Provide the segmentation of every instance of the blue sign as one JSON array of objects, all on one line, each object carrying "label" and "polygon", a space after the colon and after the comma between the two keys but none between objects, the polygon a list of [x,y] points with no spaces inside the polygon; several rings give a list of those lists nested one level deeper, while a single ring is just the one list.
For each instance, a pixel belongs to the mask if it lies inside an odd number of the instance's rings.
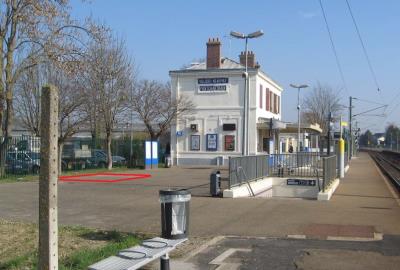
[{"label": "blue sign", "polygon": [[176,134],[177,137],[179,137],[183,136],[183,131],[177,131]]}]

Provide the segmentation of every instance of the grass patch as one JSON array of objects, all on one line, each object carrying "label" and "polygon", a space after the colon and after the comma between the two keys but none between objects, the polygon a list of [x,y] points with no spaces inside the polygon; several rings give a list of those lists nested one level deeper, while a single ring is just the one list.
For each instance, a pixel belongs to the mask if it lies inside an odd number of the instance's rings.
[{"label": "grass patch", "polygon": [[[70,226],[59,226],[59,269],[64,270],[86,269],[90,265],[107,257],[117,254],[118,251],[138,244],[142,238],[134,234],[114,231],[105,231],[82,227]],[[38,235],[37,226],[33,224],[20,223],[4,221],[0,221],[0,270],[37,269],[38,257],[37,251]]]},{"label": "grass patch", "polygon": [[131,235],[124,235],[114,232],[119,235],[116,239],[111,240],[106,246],[99,248],[91,250],[84,250],[75,252],[60,262],[60,269],[65,270],[86,269],[90,265],[100,260],[116,254],[121,250],[138,244],[139,242],[138,237]]}]

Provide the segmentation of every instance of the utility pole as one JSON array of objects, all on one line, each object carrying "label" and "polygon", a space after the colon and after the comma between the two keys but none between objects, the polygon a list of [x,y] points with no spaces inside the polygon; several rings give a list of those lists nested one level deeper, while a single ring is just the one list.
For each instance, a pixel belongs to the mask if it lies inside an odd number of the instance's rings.
[{"label": "utility pole", "polygon": [[390,134],[390,149],[393,150],[393,137],[392,139],[393,135],[393,131],[391,131]]},{"label": "utility pole", "polygon": [[350,134],[349,151],[349,158],[351,159],[353,155],[353,139],[352,122],[352,98],[350,95],[349,100],[349,128]]},{"label": "utility pole", "polygon": [[328,135],[327,133],[328,138],[327,153],[328,157],[330,155],[331,141],[331,126],[332,114],[333,113],[329,112],[328,119]]},{"label": "utility pole", "polygon": [[243,126],[242,155],[249,155],[249,141],[248,137],[249,131],[248,125],[249,119],[250,95],[249,86],[248,63],[248,39],[251,39],[260,37],[264,34],[262,30],[260,30],[246,35],[235,31],[231,31],[230,34],[233,37],[240,39],[245,39],[245,71],[243,75],[245,79],[244,99],[243,108]]}]

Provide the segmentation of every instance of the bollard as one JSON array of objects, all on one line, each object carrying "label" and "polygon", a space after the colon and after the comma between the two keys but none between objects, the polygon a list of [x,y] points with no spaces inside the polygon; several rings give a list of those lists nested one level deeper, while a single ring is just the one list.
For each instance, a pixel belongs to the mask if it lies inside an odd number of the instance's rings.
[{"label": "bollard", "polygon": [[341,137],[339,140],[339,174],[340,178],[343,178],[344,176],[344,141]]}]

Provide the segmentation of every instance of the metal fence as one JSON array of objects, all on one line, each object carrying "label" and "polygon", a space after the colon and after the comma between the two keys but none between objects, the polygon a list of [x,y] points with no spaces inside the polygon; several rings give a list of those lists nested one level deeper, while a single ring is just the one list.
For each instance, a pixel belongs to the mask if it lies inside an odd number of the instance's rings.
[{"label": "metal fence", "polygon": [[249,181],[258,179],[262,178],[268,174],[268,168],[269,170],[268,161],[268,155],[260,155],[256,156],[248,156],[229,158],[229,185],[230,187],[242,184]]},{"label": "metal fence", "polygon": [[282,154],[235,157],[230,158],[229,163],[229,186],[232,187],[268,176],[283,177],[295,176],[300,177],[317,177],[322,176],[322,161],[319,153],[305,152],[304,153]]},{"label": "metal fence", "polygon": [[323,191],[325,192],[326,187],[328,187],[337,177],[337,158],[334,154],[333,156],[325,157],[321,158],[323,159]]},{"label": "metal fence", "polygon": [[[40,165],[40,138],[31,136],[16,136],[18,137],[0,138],[0,178],[33,174],[39,173]],[[108,160],[107,155],[106,140],[102,138],[72,138],[64,142],[61,160],[61,167],[63,171],[70,170],[77,170],[101,168],[105,168]],[[140,167],[144,166],[144,140],[132,140],[129,138],[112,139],[111,147],[113,167],[119,167],[123,166],[132,167]],[[159,157],[164,153],[160,150]]]},{"label": "metal fence", "polygon": [[269,156],[268,164],[269,166],[269,175],[281,177],[293,176],[306,177],[311,177],[318,176],[318,170],[322,169],[321,158],[320,154],[316,152],[299,152],[301,153],[285,154],[273,154]]}]

